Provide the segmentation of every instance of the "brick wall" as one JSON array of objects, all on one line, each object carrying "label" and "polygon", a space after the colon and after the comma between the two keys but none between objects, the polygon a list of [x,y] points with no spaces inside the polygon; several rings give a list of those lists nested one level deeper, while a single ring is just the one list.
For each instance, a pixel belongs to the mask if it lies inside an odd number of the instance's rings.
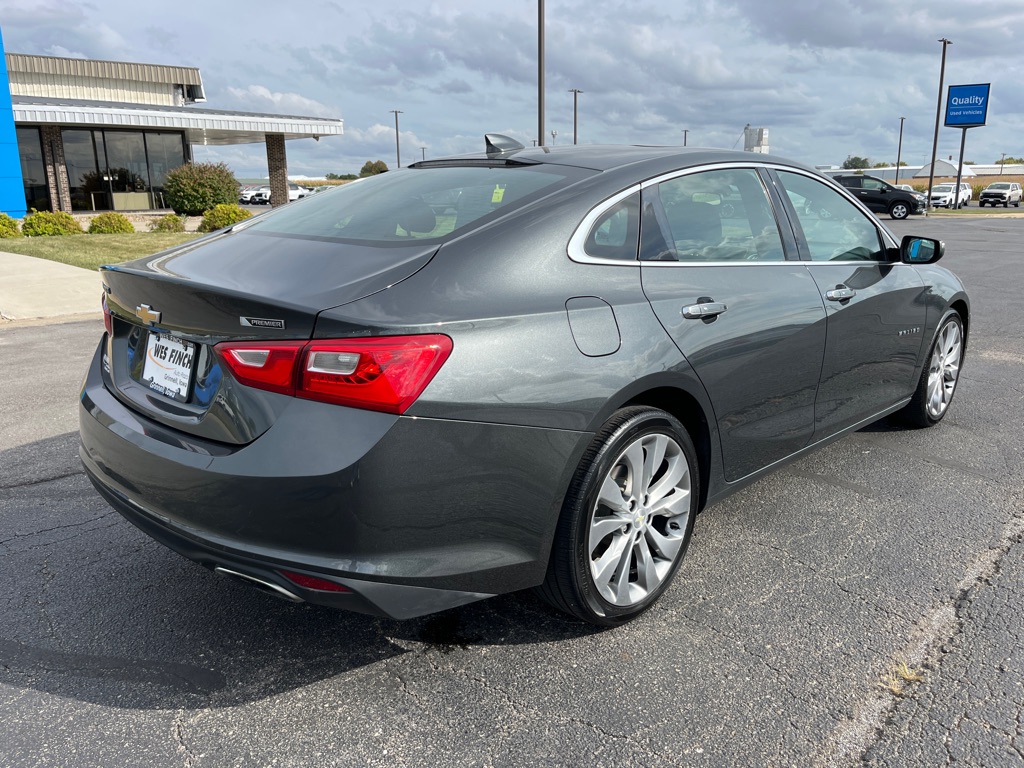
[{"label": "brick wall", "polygon": [[272,205],[276,207],[288,202],[288,184],[285,142],[283,134],[266,134],[266,145]]}]

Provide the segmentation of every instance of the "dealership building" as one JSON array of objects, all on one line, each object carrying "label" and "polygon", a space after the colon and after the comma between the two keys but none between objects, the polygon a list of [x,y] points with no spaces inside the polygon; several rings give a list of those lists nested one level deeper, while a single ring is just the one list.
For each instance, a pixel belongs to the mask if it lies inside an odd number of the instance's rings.
[{"label": "dealership building", "polygon": [[0,43],[0,174],[0,210],[18,219],[31,209],[74,212],[151,210],[167,208],[162,186],[169,170],[191,161],[193,146],[263,143],[266,148],[272,199],[288,201],[286,141],[342,135],[342,119],[225,111],[196,106],[207,101],[198,68],[5,53]]}]

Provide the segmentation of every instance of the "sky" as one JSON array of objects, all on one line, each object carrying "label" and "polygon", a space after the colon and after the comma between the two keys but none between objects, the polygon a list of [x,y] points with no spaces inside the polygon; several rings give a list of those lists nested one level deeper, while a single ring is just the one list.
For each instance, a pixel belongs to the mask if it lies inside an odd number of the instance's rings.
[{"label": "sky", "polygon": [[[744,125],[768,128],[770,152],[812,165],[840,165],[849,154],[895,164],[901,117],[905,116],[901,160],[914,166],[931,160],[943,36],[949,39],[945,84],[992,83],[987,126],[968,130],[964,160],[987,163],[1024,153],[1024,4],[1017,0],[785,0],[545,0],[545,143],[573,141],[573,88],[579,88],[579,143],[681,145],[699,146],[741,149]],[[481,150],[485,132],[505,133],[529,146],[538,132],[538,0],[372,0],[247,0],[243,2],[120,0],[0,0],[0,24],[7,52],[193,66],[201,69],[208,108],[343,118],[345,136],[287,142],[289,173],[314,177],[357,172],[368,159],[396,163],[394,114],[398,109],[402,163]],[[225,161],[240,178],[267,176],[266,154],[262,144],[196,148],[196,160]],[[938,157],[959,156],[961,130],[940,127]]]}]

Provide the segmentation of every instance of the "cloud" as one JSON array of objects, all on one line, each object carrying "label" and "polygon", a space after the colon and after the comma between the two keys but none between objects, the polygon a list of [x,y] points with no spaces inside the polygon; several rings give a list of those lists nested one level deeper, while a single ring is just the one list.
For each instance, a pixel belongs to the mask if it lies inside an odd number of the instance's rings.
[{"label": "cloud", "polygon": [[276,92],[262,85],[250,85],[244,88],[227,87],[226,92],[233,103],[243,110],[307,116],[335,117],[339,114],[337,109],[296,93]]}]

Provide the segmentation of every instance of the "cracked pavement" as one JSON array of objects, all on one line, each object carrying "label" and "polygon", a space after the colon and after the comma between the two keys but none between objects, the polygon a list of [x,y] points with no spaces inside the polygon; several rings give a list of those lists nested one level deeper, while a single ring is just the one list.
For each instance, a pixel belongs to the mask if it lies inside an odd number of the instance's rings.
[{"label": "cracked pavement", "polygon": [[[667,595],[644,618],[604,633],[563,618],[529,594],[509,595],[422,619],[398,622],[286,603],[210,573],[149,540],[106,506],[83,476],[77,457],[77,388],[101,331],[100,320],[48,325],[0,324],[0,707],[0,766],[122,765],[127,766],[632,766],[729,765],[1016,766],[1024,763],[1024,609],[1024,389],[1023,220],[914,219],[890,224],[895,233],[931,234],[948,242],[945,262],[968,283],[974,314],[968,358],[950,415],[932,430],[904,431],[881,421],[758,482],[699,516],[688,556]],[[899,660],[923,675],[895,696],[881,682]]]}]

